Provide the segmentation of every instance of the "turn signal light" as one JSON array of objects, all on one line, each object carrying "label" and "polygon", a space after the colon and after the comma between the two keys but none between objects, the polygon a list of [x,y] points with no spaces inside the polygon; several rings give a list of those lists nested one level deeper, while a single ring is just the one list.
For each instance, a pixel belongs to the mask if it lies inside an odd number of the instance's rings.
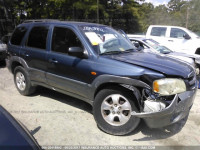
[{"label": "turn signal light", "polygon": [[95,72],[91,72],[91,75],[97,75],[97,73]]}]

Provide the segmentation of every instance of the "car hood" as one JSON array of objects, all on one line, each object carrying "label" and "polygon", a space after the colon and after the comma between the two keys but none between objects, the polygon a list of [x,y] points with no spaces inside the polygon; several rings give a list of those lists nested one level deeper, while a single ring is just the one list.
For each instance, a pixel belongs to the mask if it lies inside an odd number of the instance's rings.
[{"label": "car hood", "polygon": [[162,54],[157,54],[149,52],[137,51],[139,52],[125,53],[114,55],[109,55],[106,57],[108,57],[112,59],[127,63],[137,65],[150,69],[160,72],[166,75],[173,76],[180,76],[187,79],[193,70],[193,68],[185,63],[177,60],[170,57],[168,57]]},{"label": "car hood", "polygon": [[189,54],[178,52],[172,52],[166,55],[171,55],[171,56],[179,58],[178,57],[181,56],[180,59],[182,57],[183,60],[185,58],[183,57],[191,58],[196,61],[195,62],[195,63],[200,65],[200,55],[194,54]]}]

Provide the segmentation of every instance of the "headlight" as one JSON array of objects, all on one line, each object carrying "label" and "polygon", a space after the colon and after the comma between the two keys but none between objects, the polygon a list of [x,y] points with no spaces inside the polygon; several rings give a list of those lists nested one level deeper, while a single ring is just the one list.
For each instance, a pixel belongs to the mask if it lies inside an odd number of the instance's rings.
[{"label": "headlight", "polygon": [[155,80],[153,83],[153,91],[160,94],[161,95],[172,95],[184,92],[185,90],[186,92],[186,86],[184,81],[180,79],[166,78],[164,79]]},{"label": "headlight", "polygon": [[196,75],[199,75],[200,73],[200,72],[199,68],[196,68]]}]

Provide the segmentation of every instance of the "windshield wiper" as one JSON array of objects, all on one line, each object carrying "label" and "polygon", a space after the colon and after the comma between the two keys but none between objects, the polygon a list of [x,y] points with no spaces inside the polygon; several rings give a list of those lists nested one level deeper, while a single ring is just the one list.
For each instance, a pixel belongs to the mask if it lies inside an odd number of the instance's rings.
[{"label": "windshield wiper", "polygon": [[134,49],[126,49],[128,50],[120,51],[111,51],[102,53],[99,55],[104,55],[109,54],[107,55],[111,54],[115,54],[128,53],[133,51],[137,51]]},{"label": "windshield wiper", "polygon": [[163,54],[170,54],[172,52],[163,52]]},{"label": "windshield wiper", "polygon": [[160,53],[165,54],[170,54],[172,52],[170,51],[162,51],[161,49]]},{"label": "windshield wiper", "polygon": [[119,54],[125,52],[123,51],[110,51],[102,53],[99,55],[104,55],[115,54]]},{"label": "windshield wiper", "polygon": [[138,51],[136,49],[130,48],[132,49],[128,49],[122,52],[127,52]]}]

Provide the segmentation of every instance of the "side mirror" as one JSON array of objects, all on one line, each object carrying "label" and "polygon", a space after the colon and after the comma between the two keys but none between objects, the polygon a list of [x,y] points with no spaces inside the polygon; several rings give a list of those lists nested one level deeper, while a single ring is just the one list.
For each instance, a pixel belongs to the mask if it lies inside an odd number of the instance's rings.
[{"label": "side mirror", "polygon": [[140,47],[139,43],[134,43],[134,45],[137,49],[138,48]]},{"label": "side mirror", "polygon": [[184,34],[183,37],[187,40],[191,39],[191,38],[188,34]]},{"label": "side mirror", "polygon": [[85,56],[84,51],[84,49],[80,47],[70,47],[68,50],[68,54],[72,56],[80,57],[84,57]]}]

